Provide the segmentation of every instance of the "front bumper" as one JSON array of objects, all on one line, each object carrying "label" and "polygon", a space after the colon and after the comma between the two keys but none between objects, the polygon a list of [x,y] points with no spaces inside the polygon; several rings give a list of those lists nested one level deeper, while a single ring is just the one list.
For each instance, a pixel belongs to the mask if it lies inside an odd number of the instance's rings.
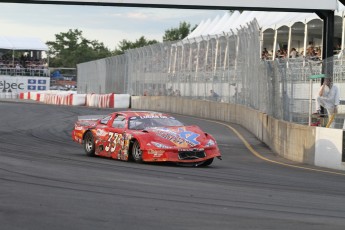
[{"label": "front bumper", "polygon": [[218,157],[216,158],[221,159],[221,155],[217,147],[212,149],[197,150],[185,151],[180,151],[176,149],[173,150],[169,149],[161,149],[143,150],[142,157],[144,162],[166,162],[189,163],[193,163],[200,162],[213,158]]}]

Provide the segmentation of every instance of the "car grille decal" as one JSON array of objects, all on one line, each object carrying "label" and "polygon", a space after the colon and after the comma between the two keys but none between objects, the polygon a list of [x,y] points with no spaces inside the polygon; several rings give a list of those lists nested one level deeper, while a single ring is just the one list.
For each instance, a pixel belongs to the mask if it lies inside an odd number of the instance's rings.
[{"label": "car grille decal", "polygon": [[204,158],[206,155],[204,151],[204,150],[195,149],[193,150],[183,151],[181,149],[178,153],[178,156],[180,160],[196,159],[200,158]]}]

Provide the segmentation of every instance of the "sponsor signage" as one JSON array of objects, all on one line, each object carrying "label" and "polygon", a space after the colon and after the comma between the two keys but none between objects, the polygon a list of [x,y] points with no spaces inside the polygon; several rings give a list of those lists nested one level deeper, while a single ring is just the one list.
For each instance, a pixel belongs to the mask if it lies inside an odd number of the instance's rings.
[{"label": "sponsor signage", "polygon": [[40,91],[49,90],[50,86],[50,78],[44,77],[18,77],[0,76],[0,93],[16,93],[32,91]]},{"label": "sponsor signage", "polygon": [[32,1],[28,0],[27,3],[34,2],[40,3],[45,2],[55,4],[75,4],[82,5],[80,4],[99,5],[111,5],[134,6],[157,7],[168,6],[177,8],[198,8],[198,6],[215,8],[219,7],[220,8],[240,7],[249,8],[264,8],[287,9],[293,9],[324,10],[338,10],[338,5],[337,0],[288,0],[290,1],[282,0],[237,0],[212,0],[214,1],[206,0],[176,0],[172,1],[160,0],[68,0],[48,0]]}]

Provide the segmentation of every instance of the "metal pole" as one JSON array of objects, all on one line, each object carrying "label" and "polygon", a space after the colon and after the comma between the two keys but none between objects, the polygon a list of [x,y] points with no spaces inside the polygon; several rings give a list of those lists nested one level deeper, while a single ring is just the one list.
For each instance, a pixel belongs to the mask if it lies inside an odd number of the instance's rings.
[{"label": "metal pole", "polygon": [[289,59],[290,57],[290,53],[291,49],[292,37],[291,39],[292,35],[292,25],[290,25],[289,28],[288,43],[288,48],[287,53]]},{"label": "metal pole", "polygon": [[303,56],[306,57],[307,44],[308,36],[308,23],[305,23],[304,39],[304,43]]},{"label": "metal pole", "polygon": [[205,56],[205,61],[204,68],[205,66],[204,70],[205,68],[204,79],[204,99],[208,98],[207,97],[207,85],[206,87],[207,83],[206,76],[208,61],[208,54],[209,50],[210,38],[208,34],[207,44]]},{"label": "metal pole", "polygon": [[275,29],[274,41],[273,46],[273,52],[272,56],[273,54],[272,60],[275,60],[276,56],[277,42],[278,31],[279,30]]},{"label": "metal pole", "polygon": [[322,18],[324,23],[323,38],[324,36],[323,43],[324,50],[322,58],[325,59],[333,56],[333,48],[334,28],[334,11],[324,11],[322,15],[323,16]]},{"label": "metal pole", "polygon": [[[345,20],[344,15],[345,17],[344,13],[345,14],[343,11],[342,16],[342,34],[341,49],[340,53],[341,61],[341,65],[343,65],[344,55],[344,50],[345,46],[344,48],[345,42]],[[345,126],[345,121],[344,124]]]},{"label": "metal pole", "polygon": [[[199,88],[198,73],[199,63],[200,47],[200,43],[204,41],[203,40],[198,43],[197,52],[196,63],[195,70],[194,81],[196,85],[196,94],[198,100],[199,98]],[[197,42],[196,40],[195,38],[195,42]]]},{"label": "metal pole", "polygon": [[309,90],[309,109],[308,114],[309,112],[308,116],[309,114],[308,119],[308,125],[311,126],[311,122],[312,106],[312,87],[313,83],[312,81],[314,80],[310,79]]}]

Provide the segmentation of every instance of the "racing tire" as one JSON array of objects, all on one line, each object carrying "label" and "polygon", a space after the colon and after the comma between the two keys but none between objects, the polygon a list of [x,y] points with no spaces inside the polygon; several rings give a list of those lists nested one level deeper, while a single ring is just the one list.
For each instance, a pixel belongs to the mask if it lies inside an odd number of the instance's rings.
[{"label": "racing tire", "polygon": [[143,163],[142,156],[142,151],[140,147],[140,145],[138,141],[134,141],[133,145],[132,143],[131,153],[133,160],[137,163]]},{"label": "racing tire", "polygon": [[91,132],[87,132],[84,137],[83,142],[83,144],[86,155],[91,157],[95,156],[95,144],[93,134]]},{"label": "racing tire", "polygon": [[201,164],[200,163],[199,167],[205,167],[211,165],[214,159],[215,158],[210,158],[212,159],[209,159],[205,161]]}]

